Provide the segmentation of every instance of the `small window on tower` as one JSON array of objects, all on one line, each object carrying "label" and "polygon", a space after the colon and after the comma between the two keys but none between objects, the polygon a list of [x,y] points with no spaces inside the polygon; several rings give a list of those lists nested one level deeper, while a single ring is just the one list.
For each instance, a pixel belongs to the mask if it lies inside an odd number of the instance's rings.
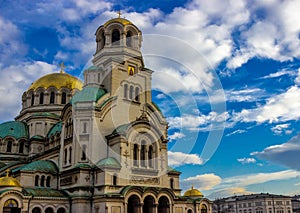
[{"label": "small window on tower", "polygon": [[127,68],[128,72],[128,75],[134,75],[135,73],[135,67],[133,66],[128,66],[128,70]]},{"label": "small window on tower", "polygon": [[52,92],[50,94],[50,104],[54,104],[55,102],[55,94],[56,93]]}]

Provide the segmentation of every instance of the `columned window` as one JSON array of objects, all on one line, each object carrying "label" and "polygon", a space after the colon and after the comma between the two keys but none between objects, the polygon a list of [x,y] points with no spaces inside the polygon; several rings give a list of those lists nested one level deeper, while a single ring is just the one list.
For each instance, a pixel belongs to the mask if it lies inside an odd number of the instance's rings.
[{"label": "columned window", "polygon": [[120,34],[119,30],[115,29],[114,31],[113,29],[112,36],[112,45],[116,46],[119,45],[120,45]]},{"label": "columned window", "polygon": [[56,93],[52,92],[50,94],[50,104],[54,104],[55,102],[55,94]]},{"label": "columned window", "polygon": [[43,104],[44,102],[44,93],[42,92],[40,93],[39,104]]}]

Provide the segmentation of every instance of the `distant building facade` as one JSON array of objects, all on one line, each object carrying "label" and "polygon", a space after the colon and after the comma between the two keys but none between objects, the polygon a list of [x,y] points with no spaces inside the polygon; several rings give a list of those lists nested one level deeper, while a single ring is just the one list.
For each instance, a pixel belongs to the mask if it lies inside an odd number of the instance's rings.
[{"label": "distant building facade", "polygon": [[292,204],[293,212],[296,213],[300,213],[300,195],[295,195],[297,196],[293,196],[292,199]]},{"label": "distant building facade", "polygon": [[96,30],[96,41],[97,45],[93,60],[93,65],[84,71],[84,82],[64,72],[50,74],[37,79],[22,96],[22,110],[15,120],[0,124],[0,190],[0,212],[9,213],[136,213],[212,213],[211,202],[197,190],[192,188],[182,196],[179,181],[180,172],[168,167],[168,147],[167,122],[156,104],[152,102],[151,91],[151,76],[153,71],[145,68],[141,51],[142,33],[134,24],[127,20],[119,17],[108,21]]},{"label": "distant building facade", "polygon": [[229,198],[216,199],[213,203],[213,207],[212,212],[215,213],[293,213],[292,206],[292,202],[291,197],[287,196],[277,195],[265,193],[255,194],[237,196],[227,197]]}]

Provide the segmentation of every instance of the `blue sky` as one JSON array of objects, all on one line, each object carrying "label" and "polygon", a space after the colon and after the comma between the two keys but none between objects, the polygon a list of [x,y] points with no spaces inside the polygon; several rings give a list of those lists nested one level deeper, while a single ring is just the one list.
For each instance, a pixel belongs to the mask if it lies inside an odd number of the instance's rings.
[{"label": "blue sky", "polygon": [[183,172],[181,176],[181,187],[185,190],[193,185],[211,198],[219,197],[241,193],[262,192],[291,195],[300,194],[300,138],[299,134],[300,102],[300,24],[299,1],[259,0],[248,1],[244,0],[192,0],[132,1],[70,0],[63,1],[0,0],[0,9],[0,122],[12,120],[20,110],[22,94],[36,78],[59,70],[58,64],[62,61],[67,65],[66,72],[80,77],[85,67],[90,65],[90,60],[96,48],[94,34],[98,26],[117,16],[115,11],[122,10],[123,16],[137,25],[143,32],[143,45],[142,49],[146,66],[156,71],[153,75],[153,98],[163,111],[170,125],[169,164]]}]

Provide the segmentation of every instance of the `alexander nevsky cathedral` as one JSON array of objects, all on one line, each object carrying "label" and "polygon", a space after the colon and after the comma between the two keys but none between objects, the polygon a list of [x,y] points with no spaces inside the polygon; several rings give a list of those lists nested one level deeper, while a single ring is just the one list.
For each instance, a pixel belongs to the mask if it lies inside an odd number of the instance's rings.
[{"label": "alexander nevsky cathedral", "polygon": [[7,213],[193,213],[211,213],[211,202],[203,196],[201,192],[193,188],[182,194],[179,184],[180,172],[168,166],[168,125],[158,106],[152,102],[151,91],[151,76],[153,71],[145,67],[141,53],[142,33],[133,23],[123,18],[119,17],[108,21],[96,30],[96,51],[93,58],[93,65],[84,71],[84,82],[75,77],[65,73],[63,69],[59,72],[46,75],[35,81],[22,96],[22,108],[15,120],[0,124],[0,212]]}]

